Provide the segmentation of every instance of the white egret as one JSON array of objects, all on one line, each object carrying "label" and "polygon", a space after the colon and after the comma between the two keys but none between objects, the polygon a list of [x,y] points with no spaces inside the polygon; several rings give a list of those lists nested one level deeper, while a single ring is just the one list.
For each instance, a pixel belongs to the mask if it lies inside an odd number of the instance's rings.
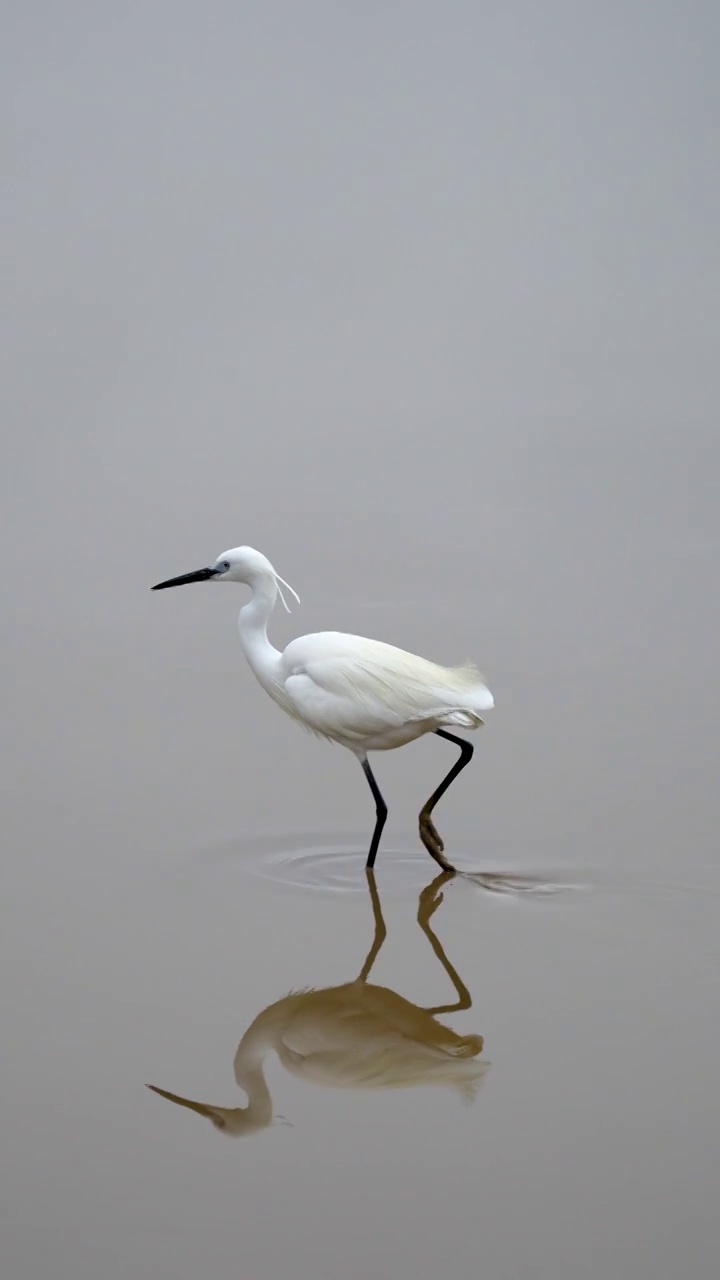
[{"label": "white egret", "polygon": [[443,900],[442,886],[451,876],[443,871],[419,895],[417,921],[459,997],[454,1002],[427,1008],[417,1005],[390,988],[368,982],[369,974],[387,935],[373,871],[366,872],[374,919],[374,940],[357,979],[337,986],[293,992],[261,1011],[242,1036],[234,1061],[235,1082],[247,1093],[248,1106],[231,1108],[195,1101],[151,1084],[147,1087],[176,1104],[203,1116],[228,1137],[244,1136],[273,1124],[273,1106],[263,1067],[264,1060],[273,1050],[288,1073],[323,1087],[379,1091],[432,1085],[450,1087],[467,1103],[473,1100],[490,1063],[479,1058],[484,1042],[481,1034],[460,1034],[437,1020],[439,1015],[471,1008],[470,992],[450,962],[429,922]]},{"label": "white egret", "polygon": [[450,669],[380,641],[338,632],[321,632],[302,636],[290,642],[282,653],[268,640],[267,625],[278,595],[288,609],[281,587],[285,586],[299,602],[297,594],[276,572],[266,556],[245,546],[226,551],[210,566],[155,584],[153,591],[203,581],[243,583],[251,588],[251,599],[239,610],[238,627],[241,644],[249,665],[263,688],[289,715],[313,733],[350,749],[360,762],[376,803],[376,821],[366,865],[373,868],[388,810],[367,759],[368,751],[395,749],[431,732],[459,746],[461,755],[422,808],[419,817],[419,833],[426,848],[444,870],[455,870],[443,854],[444,845],[430,817],[435,805],[473,755],[473,745],[447,731],[453,726],[473,731],[484,723],[480,713],[494,707],[493,697],[473,663]]}]

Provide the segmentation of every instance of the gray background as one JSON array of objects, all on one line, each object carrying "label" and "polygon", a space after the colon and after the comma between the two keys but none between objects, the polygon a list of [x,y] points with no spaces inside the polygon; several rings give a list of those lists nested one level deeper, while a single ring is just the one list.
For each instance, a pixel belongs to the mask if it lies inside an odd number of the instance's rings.
[{"label": "gray background", "polygon": [[[4,252],[2,331],[5,714],[2,968],[5,1245],[12,1278],[218,1275],[395,1276],[456,1272],[501,1277],[711,1276],[716,1253],[717,851],[718,254],[718,8],[708,3],[80,4],[7,6],[2,21]],[[476,1001],[453,1025],[485,1034],[493,1068],[472,1112],[428,1091],[369,1096],[321,1091],[276,1073],[278,1106],[295,1124],[234,1145],[142,1090],[143,1080],[236,1106],[231,1057],[244,1026],[292,985],[342,983],[359,968],[371,931],[360,866],[372,822],[370,797],[351,757],[306,738],[272,706],[244,667],[233,623],[243,592],[206,588],[152,597],[148,586],[245,542],[260,547],[301,594],[302,605],[272,621],[275,642],[323,626],[376,635],[446,662],[475,657],[497,698],[472,768],[443,803],[441,830],[461,865],[576,877],[588,891],[544,904],[500,901],[456,882],[436,922]],[[433,870],[416,843],[415,813],[449,759],[437,741],[375,759],[391,810],[381,874],[394,923],[380,979],[421,1001],[441,978],[413,925],[416,893]]]}]

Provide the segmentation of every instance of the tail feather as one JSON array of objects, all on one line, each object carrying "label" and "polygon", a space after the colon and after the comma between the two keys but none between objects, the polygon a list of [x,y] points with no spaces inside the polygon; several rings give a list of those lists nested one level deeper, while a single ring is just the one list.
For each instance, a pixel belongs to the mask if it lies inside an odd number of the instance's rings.
[{"label": "tail feather", "polygon": [[459,708],[449,711],[443,711],[441,723],[471,730],[481,727],[484,723],[481,717],[469,710]]}]

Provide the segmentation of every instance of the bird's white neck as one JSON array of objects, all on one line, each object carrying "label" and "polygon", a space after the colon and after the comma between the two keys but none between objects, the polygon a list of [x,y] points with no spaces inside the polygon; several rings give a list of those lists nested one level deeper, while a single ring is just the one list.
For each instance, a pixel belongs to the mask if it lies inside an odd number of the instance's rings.
[{"label": "bird's white neck", "polygon": [[237,1049],[234,1064],[234,1071],[237,1084],[247,1093],[248,1103],[247,1114],[259,1128],[272,1122],[272,1100],[263,1069],[263,1060],[270,1046],[266,1038],[253,1023],[243,1036]]},{"label": "bird's white neck", "polygon": [[267,635],[267,625],[278,595],[277,585],[272,573],[259,571],[248,584],[253,592],[250,601],[241,608],[238,619],[238,631],[242,647],[249,664],[260,683],[268,690],[274,684],[278,671],[281,654],[270,642]]}]

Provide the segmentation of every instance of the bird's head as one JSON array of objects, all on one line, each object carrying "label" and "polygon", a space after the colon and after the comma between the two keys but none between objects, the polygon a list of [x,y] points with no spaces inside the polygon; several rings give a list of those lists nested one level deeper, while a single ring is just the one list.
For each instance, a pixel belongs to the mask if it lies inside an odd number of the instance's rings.
[{"label": "bird's head", "polygon": [[240,1137],[269,1127],[273,1124],[290,1124],[283,1116],[273,1117],[271,1113],[267,1115],[264,1109],[251,1107],[225,1108],[191,1100],[153,1085],[147,1085],[149,1089],[180,1107],[187,1109],[210,1120],[214,1128],[228,1137]]},{"label": "bird's head", "polygon": [[293,588],[279,576],[268,559],[260,552],[249,546],[241,546],[223,552],[211,565],[161,582],[155,585],[151,590],[159,590],[203,581],[232,582],[255,586],[264,580],[272,579],[277,587],[284,605],[288,608],[280,588],[284,585],[299,603],[299,598]]}]

